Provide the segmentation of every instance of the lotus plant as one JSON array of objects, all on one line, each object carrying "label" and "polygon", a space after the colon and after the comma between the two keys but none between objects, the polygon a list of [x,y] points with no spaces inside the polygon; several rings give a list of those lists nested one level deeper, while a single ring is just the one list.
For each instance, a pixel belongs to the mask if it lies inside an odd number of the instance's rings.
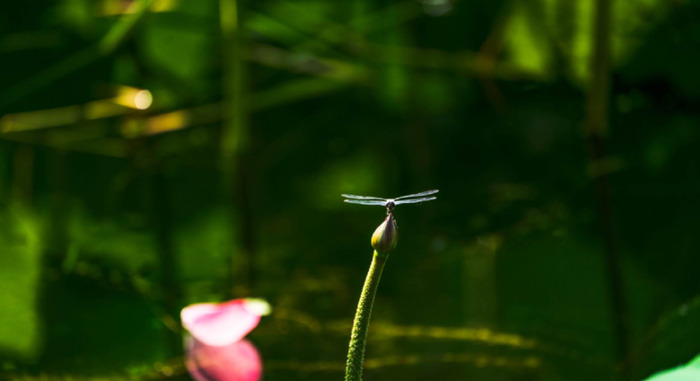
[{"label": "lotus plant", "polygon": [[393,214],[394,208],[398,205],[424,202],[437,199],[434,195],[439,190],[431,190],[423,192],[394,198],[385,198],[369,196],[362,196],[343,194],[344,202],[363,205],[378,205],[386,207],[387,216],[383,223],[377,227],[371,239],[371,244],[374,250],[373,257],[361,294],[353,324],[346,366],[345,381],[360,381],[362,377],[362,371],[366,341],[373,304],[383,269],[390,252],[396,247],[398,240],[398,227]]}]

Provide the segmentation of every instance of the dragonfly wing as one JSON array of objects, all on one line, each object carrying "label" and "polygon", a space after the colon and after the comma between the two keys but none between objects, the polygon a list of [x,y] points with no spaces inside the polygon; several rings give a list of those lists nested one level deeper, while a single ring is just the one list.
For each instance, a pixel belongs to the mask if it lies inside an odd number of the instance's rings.
[{"label": "dragonfly wing", "polygon": [[434,200],[437,198],[433,196],[434,197],[426,197],[411,199],[396,200],[394,203],[396,204],[394,205],[406,204],[413,203],[417,203]]},{"label": "dragonfly wing", "polygon": [[369,196],[364,196],[345,194],[343,194],[340,196],[351,199],[366,200],[381,200],[386,201],[386,199],[384,198]]},{"label": "dragonfly wing", "polygon": [[431,195],[439,192],[439,190],[435,189],[436,190],[431,190],[418,193],[409,195],[406,195],[395,198],[395,200],[403,200],[403,199],[419,197],[424,196]]},{"label": "dragonfly wing", "polygon": [[365,200],[345,199],[344,202],[356,204],[369,205],[379,205],[384,206],[386,205],[386,201],[382,200]]}]

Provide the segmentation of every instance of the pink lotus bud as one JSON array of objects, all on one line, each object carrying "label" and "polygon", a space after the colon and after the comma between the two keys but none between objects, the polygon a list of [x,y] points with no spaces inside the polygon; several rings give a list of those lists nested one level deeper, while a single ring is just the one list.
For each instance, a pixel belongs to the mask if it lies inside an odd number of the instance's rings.
[{"label": "pink lotus bud", "polygon": [[222,303],[204,303],[191,305],[181,310],[181,317],[182,325],[198,340],[208,345],[219,346],[228,345],[241,339],[257,326],[261,316],[269,313],[269,306],[265,301],[254,299],[237,299]]},{"label": "pink lotus bud", "polygon": [[181,311],[182,325],[191,333],[186,338],[185,344],[186,354],[186,366],[193,378],[198,381],[256,381],[260,379],[262,372],[262,365],[259,353],[251,343],[242,338],[257,326],[261,316],[269,313],[270,307],[265,301],[253,299],[237,299],[224,303],[207,303],[190,305]]},{"label": "pink lotus bud", "polygon": [[398,228],[392,213],[390,213],[385,220],[375,231],[371,240],[372,247],[380,254],[385,255],[389,254],[396,246],[398,239]]}]

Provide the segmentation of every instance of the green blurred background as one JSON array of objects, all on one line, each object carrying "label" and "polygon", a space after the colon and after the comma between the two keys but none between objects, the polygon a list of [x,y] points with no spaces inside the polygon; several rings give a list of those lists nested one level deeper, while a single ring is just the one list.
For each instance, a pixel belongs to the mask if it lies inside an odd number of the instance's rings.
[{"label": "green blurred background", "polygon": [[274,310],[249,337],[263,356],[266,380],[342,380],[351,321],[371,255],[370,235],[386,214],[382,208],[342,203],[341,193],[394,196],[439,188],[436,202],[398,207],[395,214],[402,234],[379,287],[367,349],[366,380],[638,380],[655,371],[684,363],[700,352],[699,224],[700,204],[700,73],[700,3],[681,0],[379,0],[316,1],[312,0],[47,0],[3,2],[0,24],[0,378],[46,380],[189,378],[183,368],[179,310],[186,304],[250,296],[267,298]]}]

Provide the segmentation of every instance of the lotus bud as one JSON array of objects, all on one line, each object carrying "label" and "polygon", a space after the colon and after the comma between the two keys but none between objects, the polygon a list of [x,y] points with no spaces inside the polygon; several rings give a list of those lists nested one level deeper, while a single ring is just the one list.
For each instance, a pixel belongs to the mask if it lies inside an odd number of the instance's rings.
[{"label": "lotus bud", "polygon": [[398,239],[398,228],[395,220],[392,214],[390,212],[385,220],[375,231],[371,240],[372,247],[376,250],[376,252],[382,255],[388,255],[396,246]]}]

